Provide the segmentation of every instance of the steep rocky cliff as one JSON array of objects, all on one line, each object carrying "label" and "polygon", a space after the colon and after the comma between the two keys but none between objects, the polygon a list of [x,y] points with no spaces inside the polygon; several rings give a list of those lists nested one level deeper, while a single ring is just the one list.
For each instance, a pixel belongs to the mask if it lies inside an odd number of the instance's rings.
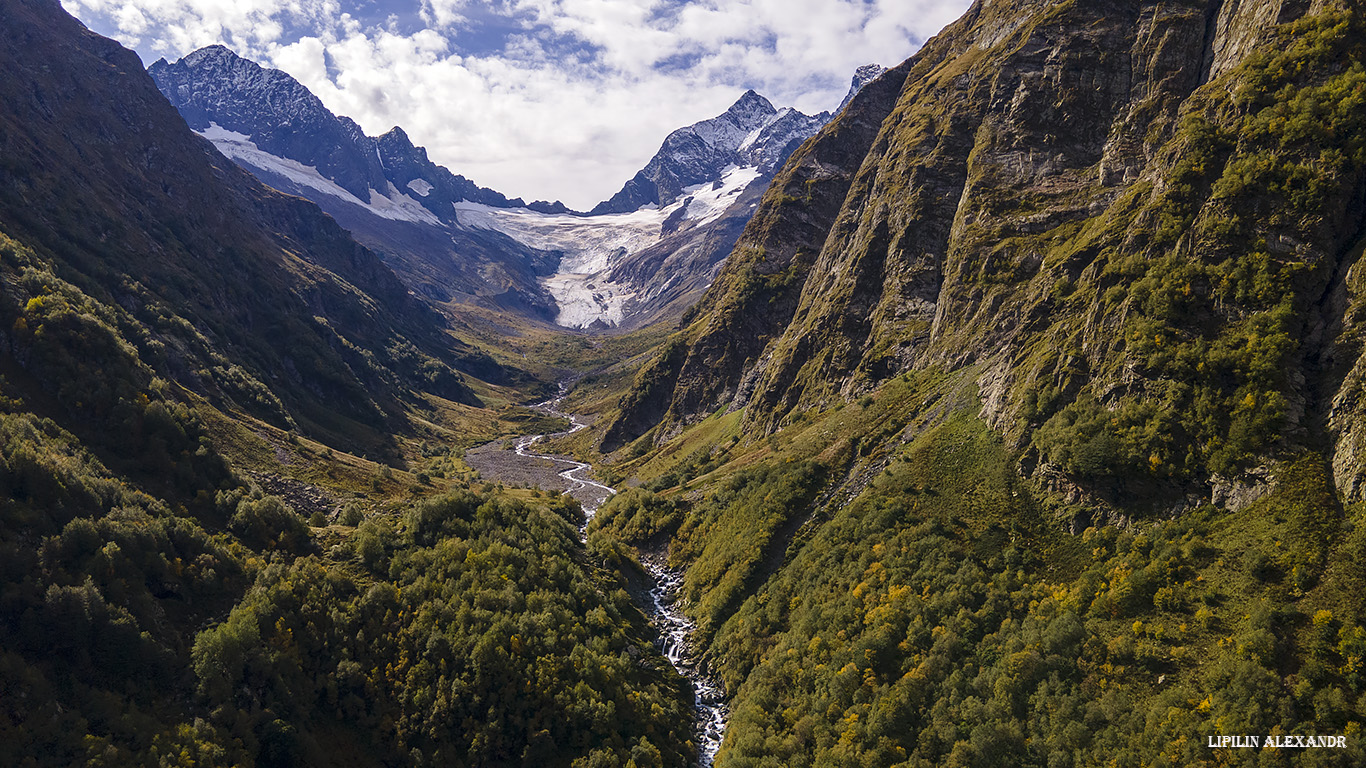
[{"label": "steep rocky cliff", "polygon": [[609,450],[649,432],[659,442],[720,407],[747,407],[745,419],[759,433],[779,430],[791,415],[836,405],[908,370],[972,368],[978,378],[983,415],[1023,457],[1021,469],[1071,498],[1142,509],[1169,508],[1192,496],[1238,503],[1258,493],[1258,467],[1276,458],[1326,447],[1342,491],[1359,497],[1366,429],[1361,420],[1359,257],[1364,208],[1362,14],[1355,2],[998,2],[979,2],[910,60],[870,85],[780,172],[712,290],[656,362],[643,371],[604,441]]}]

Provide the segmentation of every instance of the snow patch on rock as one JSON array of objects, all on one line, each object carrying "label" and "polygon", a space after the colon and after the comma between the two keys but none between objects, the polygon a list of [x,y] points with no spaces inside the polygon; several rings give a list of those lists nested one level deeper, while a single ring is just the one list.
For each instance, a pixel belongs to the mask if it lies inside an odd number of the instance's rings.
[{"label": "snow patch on rock", "polygon": [[210,123],[209,127],[203,131],[199,132],[201,136],[208,139],[216,144],[220,142],[239,143],[250,143],[251,136],[226,129],[216,123]]},{"label": "snow patch on rock", "polygon": [[365,208],[377,216],[388,219],[441,225],[440,220],[411,197],[402,194],[390,183],[387,196],[371,189],[369,202],[363,201],[322,174],[314,167],[265,152],[250,140],[250,136],[225,129],[212,122],[208,128],[197,133],[211,141],[222,154],[237,164],[281,177],[293,183]]},{"label": "snow patch on rock", "polygon": [[700,223],[707,223],[720,217],[736,200],[741,193],[760,176],[760,169],[756,167],[742,167],[732,166],[723,172],[719,190],[714,183],[696,185],[685,190],[685,195],[692,198],[685,215],[686,219]]},{"label": "snow patch on rock", "polygon": [[377,215],[385,218],[431,224],[435,226],[441,226],[443,222],[434,214],[425,208],[416,200],[402,193],[390,181],[387,196],[373,189],[370,190],[370,201],[368,207]]},{"label": "snow patch on rock", "polygon": [[742,152],[753,146],[760,138],[763,134],[765,129],[794,112],[791,107],[784,107],[758,127],[751,131],[738,146],[737,150]]}]

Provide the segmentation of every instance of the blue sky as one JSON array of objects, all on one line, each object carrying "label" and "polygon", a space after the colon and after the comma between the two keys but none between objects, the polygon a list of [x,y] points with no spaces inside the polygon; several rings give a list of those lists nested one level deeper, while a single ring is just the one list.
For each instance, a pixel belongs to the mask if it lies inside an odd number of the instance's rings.
[{"label": "blue sky", "polygon": [[254,60],[289,72],[316,93],[332,111],[355,118],[372,136],[399,124],[439,163],[510,196],[561,200],[584,209],[611,195],[647,161],[670,130],[721,112],[750,87],[780,106],[794,106],[812,113],[837,106],[856,67],[873,61],[890,67],[910,56],[927,39],[967,9],[967,0],[349,0],[65,0],[64,6],[94,30],[136,49],[147,64],[161,57],[175,59],[206,44],[221,43]]}]

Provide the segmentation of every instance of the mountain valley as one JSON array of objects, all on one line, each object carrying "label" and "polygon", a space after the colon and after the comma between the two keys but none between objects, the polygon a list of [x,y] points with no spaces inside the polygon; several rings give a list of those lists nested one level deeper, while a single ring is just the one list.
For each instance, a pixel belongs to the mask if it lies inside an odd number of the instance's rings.
[{"label": "mountain valley", "polygon": [[[722,115],[673,131],[642,170],[590,212],[505,197],[431,162],[400,128],[371,138],[288,76],[214,46],[144,69],[136,54],[86,28],[54,0],[0,0],[0,561],[0,763],[19,766],[956,766],[1352,766],[1366,763],[1366,544],[1361,261],[1366,235],[1366,6],[1356,0],[979,1],[897,67],[861,67],[837,110],[808,116],[747,91]],[[1228,748],[1212,737],[1296,738],[1308,748]]]}]

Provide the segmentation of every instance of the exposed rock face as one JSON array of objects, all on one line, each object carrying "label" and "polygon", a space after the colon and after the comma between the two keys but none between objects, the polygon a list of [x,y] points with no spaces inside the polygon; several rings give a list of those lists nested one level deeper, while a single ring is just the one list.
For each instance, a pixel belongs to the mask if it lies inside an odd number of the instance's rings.
[{"label": "exposed rock face", "polygon": [[1249,466],[1335,438],[1337,479],[1354,495],[1361,486],[1359,342],[1354,245],[1363,234],[1363,152],[1348,138],[1362,121],[1342,100],[1354,87],[1342,70],[1361,61],[1361,10],[1355,3],[1067,2],[979,2],[907,63],[877,79],[783,168],[695,318],[629,394],[604,446],[612,449],[658,425],[657,441],[726,404],[748,407],[746,418],[759,432],[779,429],[789,413],[831,406],[902,371],[977,367],[986,418],[1024,452],[1026,467],[1049,467],[1110,503],[1166,503],[1217,475],[1238,478]]}]

